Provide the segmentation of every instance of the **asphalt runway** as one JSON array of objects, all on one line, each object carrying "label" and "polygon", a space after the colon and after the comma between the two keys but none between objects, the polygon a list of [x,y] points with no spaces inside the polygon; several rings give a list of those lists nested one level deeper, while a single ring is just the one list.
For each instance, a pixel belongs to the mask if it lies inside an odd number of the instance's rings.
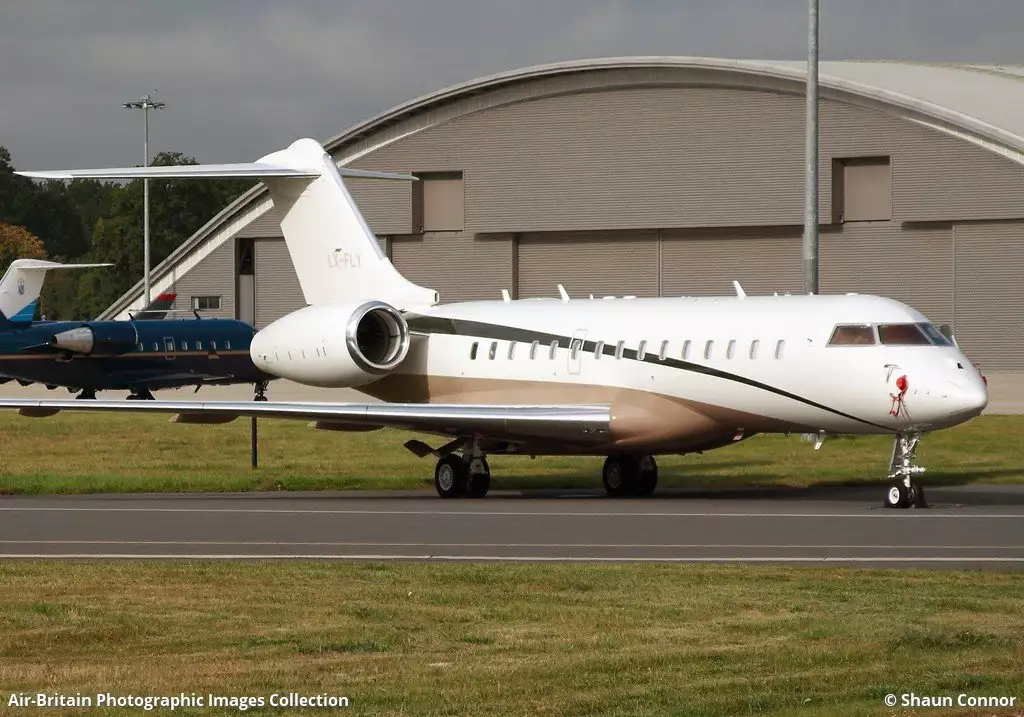
[{"label": "asphalt runway", "polygon": [[647,499],[609,499],[596,492],[494,492],[484,500],[440,500],[432,492],[220,494],[216,495],[0,496],[0,557],[203,559],[322,559],[484,561],[646,561],[797,564],[905,567],[970,567],[1010,570],[1024,569],[1024,486],[929,487],[930,509],[895,511],[881,508],[884,485],[874,487],[744,490],[715,493],[666,492]]}]

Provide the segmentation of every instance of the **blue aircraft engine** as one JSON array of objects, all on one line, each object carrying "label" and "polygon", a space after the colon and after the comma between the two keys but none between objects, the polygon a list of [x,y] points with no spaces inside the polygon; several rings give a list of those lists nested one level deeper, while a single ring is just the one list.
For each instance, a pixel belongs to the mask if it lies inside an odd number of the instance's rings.
[{"label": "blue aircraft engine", "polygon": [[111,321],[82,326],[58,333],[51,337],[50,344],[56,348],[84,355],[99,353],[119,355],[130,351],[136,346],[138,339],[136,328],[131,322]]}]

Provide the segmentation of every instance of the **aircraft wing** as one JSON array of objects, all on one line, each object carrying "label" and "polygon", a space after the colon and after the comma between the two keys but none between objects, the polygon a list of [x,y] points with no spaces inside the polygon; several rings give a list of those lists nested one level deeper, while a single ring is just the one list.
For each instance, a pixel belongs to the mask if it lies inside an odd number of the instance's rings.
[{"label": "aircraft wing", "polygon": [[257,417],[329,422],[358,430],[373,427],[389,427],[454,436],[482,436],[524,440],[553,440],[575,443],[597,443],[606,441],[612,415],[609,405],[500,405],[381,403],[364,404],[354,403],[280,402],[122,401],[62,399],[16,399],[0,398],[0,409],[16,409],[25,416],[49,416],[61,411],[167,413],[226,420],[230,417]]}]

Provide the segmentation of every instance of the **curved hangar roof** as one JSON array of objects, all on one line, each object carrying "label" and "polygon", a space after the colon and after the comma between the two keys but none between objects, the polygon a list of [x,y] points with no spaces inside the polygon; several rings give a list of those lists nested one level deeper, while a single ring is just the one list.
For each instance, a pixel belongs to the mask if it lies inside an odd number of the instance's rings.
[{"label": "curved hangar roof", "polygon": [[[551,95],[626,86],[665,84],[746,88],[793,94],[805,92],[805,63],[797,61],[768,61],[681,57],[626,57],[562,62],[505,72],[476,79],[414,99],[354,126],[324,143],[339,164],[348,164],[381,147],[454,118],[501,105]],[[821,97],[877,109],[960,138],[1024,165],[1024,66],[1012,66],[874,61],[827,61],[819,64]],[[267,211],[272,205],[261,186],[240,197],[203,227],[152,271],[153,291],[167,289],[225,241]],[[102,318],[122,317],[142,305],[141,281],[102,314]]]}]

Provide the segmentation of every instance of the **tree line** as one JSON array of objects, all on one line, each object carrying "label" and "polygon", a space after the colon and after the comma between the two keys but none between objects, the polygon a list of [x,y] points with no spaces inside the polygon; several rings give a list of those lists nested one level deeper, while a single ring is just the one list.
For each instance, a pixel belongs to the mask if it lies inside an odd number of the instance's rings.
[{"label": "tree line", "polygon": [[[95,317],[143,277],[143,181],[117,183],[78,179],[70,181],[48,180],[41,182],[16,175],[10,152],[0,145],[0,273],[16,258],[43,258],[61,262],[112,263],[112,267],[49,274],[40,301],[40,314],[49,319],[86,319]],[[184,241],[254,183],[248,180],[178,180],[150,180],[151,267],[155,267]],[[176,152],[161,152],[154,157],[151,165],[196,164],[195,159]]]}]

